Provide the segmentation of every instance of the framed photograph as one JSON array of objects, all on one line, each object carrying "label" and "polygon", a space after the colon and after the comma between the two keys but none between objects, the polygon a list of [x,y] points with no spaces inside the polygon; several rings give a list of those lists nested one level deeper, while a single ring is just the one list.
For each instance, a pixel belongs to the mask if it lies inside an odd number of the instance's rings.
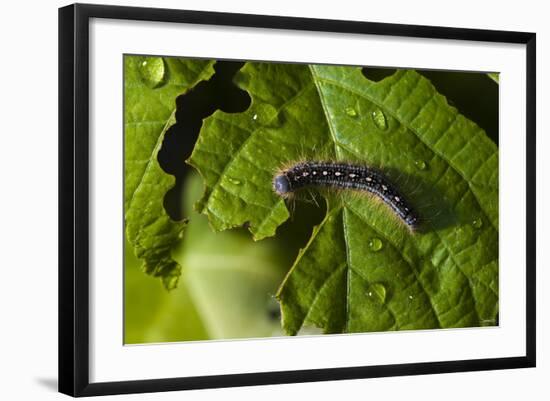
[{"label": "framed photograph", "polygon": [[59,391],[74,396],[83,396],[531,367],[535,365],[535,33],[223,13],[77,4],[59,9]]}]

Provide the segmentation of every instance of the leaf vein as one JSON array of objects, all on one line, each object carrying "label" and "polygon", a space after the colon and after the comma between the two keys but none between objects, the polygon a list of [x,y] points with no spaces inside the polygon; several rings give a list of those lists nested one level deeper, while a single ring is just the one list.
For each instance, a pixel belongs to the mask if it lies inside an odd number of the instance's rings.
[{"label": "leaf vein", "polygon": [[339,82],[335,81],[322,77],[319,78],[319,79],[332,84],[336,86],[349,91],[359,96],[363,96],[376,105],[383,108],[402,124],[408,127],[424,145],[452,167],[455,172],[466,182],[477,202],[479,207],[483,212],[491,223],[493,226],[493,222],[490,218],[488,213],[482,205],[475,192],[470,186],[470,184],[466,178],[458,168],[453,165],[451,161],[446,158],[442,153],[436,150],[438,149],[433,148],[421,138],[421,136],[416,130],[416,129],[405,122],[385,107],[377,102],[377,101],[367,94],[359,92]]}]

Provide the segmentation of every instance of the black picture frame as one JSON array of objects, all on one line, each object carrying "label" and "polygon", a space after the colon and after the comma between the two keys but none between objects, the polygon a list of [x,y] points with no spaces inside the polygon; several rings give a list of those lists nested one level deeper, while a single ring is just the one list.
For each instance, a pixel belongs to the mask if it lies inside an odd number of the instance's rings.
[{"label": "black picture frame", "polygon": [[[72,396],[84,396],[210,388],[379,377],[534,367],[536,362],[535,313],[535,279],[536,209],[535,205],[536,37],[535,33],[500,31],[333,20],[164,9],[76,4],[59,9],[59,391]],[[91,18],[150,21],[330,32],[525,44],[526,48],[527,87],[526,94],[527,206],[526,231],[527,235],[526,252],[526,355],[518,357],[404,364],[255,373],[94,383],[89,381],[89,194],[89,100],[89,23]]]}]

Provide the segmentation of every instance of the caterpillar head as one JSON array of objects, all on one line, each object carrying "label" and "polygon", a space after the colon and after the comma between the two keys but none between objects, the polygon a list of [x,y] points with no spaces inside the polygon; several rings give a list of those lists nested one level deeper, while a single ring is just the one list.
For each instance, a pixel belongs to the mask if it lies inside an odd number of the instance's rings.
[{"label": "caterpillar head", "polygon": [[276,193],[281,196],[287,195],[291,190],[291,186],[290,182],[288,178],[285,174],[279,174],[274,177],[273,184],[273,188]]}]

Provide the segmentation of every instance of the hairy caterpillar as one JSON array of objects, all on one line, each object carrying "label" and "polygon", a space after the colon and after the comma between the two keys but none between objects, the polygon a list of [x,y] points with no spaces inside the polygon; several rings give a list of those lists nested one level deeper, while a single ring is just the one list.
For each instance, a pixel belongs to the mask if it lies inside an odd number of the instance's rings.
[{"label": "hairy caterpillar", "polygon": [[368,192],[378,197],[395,212],[400,219],[412,230],[418,229],[419,219],[416,213],[399,191],[395,187],[379,170],[367,166],[319,161],[307,161],[298,163],[277,173],[273,180],[273,189],[279,195],[284,197],[300,189],[315,186],[342,189],[348,189]]}]

